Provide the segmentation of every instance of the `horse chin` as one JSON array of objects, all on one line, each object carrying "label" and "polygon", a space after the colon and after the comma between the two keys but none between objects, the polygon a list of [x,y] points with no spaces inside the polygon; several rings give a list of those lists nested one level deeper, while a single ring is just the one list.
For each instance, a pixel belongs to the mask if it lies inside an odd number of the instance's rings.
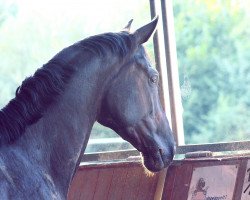
[{"label": "horse chin", "polygon": [[170,159],[163,157],[160,151],[158,152],[157,152],[152,155],[141,153],[143,160],[143,164],[148,171],[153,172],[153,173],[158,172],[167,167],[171,164],[172,160],[173,159]]}]

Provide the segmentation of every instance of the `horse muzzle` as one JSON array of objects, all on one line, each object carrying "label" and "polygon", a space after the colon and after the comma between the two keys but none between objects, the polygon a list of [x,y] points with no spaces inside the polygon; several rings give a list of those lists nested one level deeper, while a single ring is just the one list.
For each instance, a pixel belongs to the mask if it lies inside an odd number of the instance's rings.
[{"label": "horse muzzle", "polygon": [[157,172],[169,166],[172,162],[174,154],[174,151],[170,149],[169,150],[165,149],[159,149],[156,151],[146,151],[146,153],[142,152],[141,154],[143,158],[143,163],[146,168],[150,171],[153,172]]}]

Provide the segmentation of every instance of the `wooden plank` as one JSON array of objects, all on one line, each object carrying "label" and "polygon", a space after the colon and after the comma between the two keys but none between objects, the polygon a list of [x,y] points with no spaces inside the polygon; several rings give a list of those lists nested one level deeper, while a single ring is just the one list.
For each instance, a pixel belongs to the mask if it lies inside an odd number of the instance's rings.
[{"label": "wooden plank", "polygon": [[183,164],[185,165],[178,166],[176,170],[176,177],[174,185],[174,190],[173,195],[171,200],[186,200],[187,198],[189,187],[190,186],[190,182],[192,174],[193,166],[189,164]]},{"label": "wooden plank", "polygon": [[92,170],[87,170],[85,174],[85,177],[83,177],[82,182],[84,183],[81,192],[81,196],[80,200],[92,200],[94,195],[95,189],[98,182],[98,179],[100,171],[99,169],[94,169]]},{"label": "wooden plank", "polygon": [[140,181],[139,188],[137,196],[137,199],[144,200],[153,200],[154,198],[155,193],[158,179],[159,178],[159,174],[155,174],[150,176],[143,172],[142,176]]},{"label": "wooden plank", "polygon": [[158,177],[157,184],[155,192],[154,199],[158,200],[162,198],[163,191],[165,183],[167,172],[168,168],[162,170],[158,173]]},{"label": "wooden plank", "polygon": [[123,192],[124,187],[126,183],[126,179],[128,171],[128,167],[124,168],[114,168],[113,175],[110,187],[108,196],[108,200],[118,200],[122,198]]},{"label": "wooden plank", "polygon": [[[82,164],[91,162],[95,162],[99,163],[102,161],[107,161],[114,162],[109,158],[120,160],[120,162],[128,162],[128,160],[127,159],[132,156],[135,157],[140,157],[140,153],[136,150],[134,149],[132,150],[127,150],[109,151],[105,152],[89,153],[85,153],[82,158],[81,161],[83,162]],[[138,162],[138,160],[139,159],[135,158],[135,162]]]},{"label": "wooden plank", "polygon": [[112,168],[107,168],[105,169],[100,169],[98,178],[95,190],[93,199],[96,200],[108,200],[108,195],[112,180],[114,169]]},{"label": "wooden plank", "polygon": [[234,196],[233,200],[238,200],[242,198],[241,196],[244,189],[243,188],[244,180],[247,167],[247,165],[248,159],[243,159],[245,160],[242,160],[240,165],[239,168],[237,177],[236,182]]},{"label": "wooden plank", "polygon": [[[152,185],[148,188],[152,188],[148,190],[149,192],[148,197],[149,195],[149,198],[144,200],[152,199],[152,200],[154,199],[156,190],[159,177],[159,173],[156,174],[152,178],[148,178],[148,180],[151,184]],[[142,183],[143,185],[143,182]]]},{"label": "wooden plank", "polygon": [[77,171],[77,172],[74,177],[70,187],[67,199],[70,200],[79,200],[81,195],[82,190],[84,182],[83,182],[85,174],[88,171]]},{"label": "wooden plank", "polygon": [[177,167],[173,166],[172,166],[171,165],[168,169],[167,173],[166,178],[165,184],[163,189],[162,200],[171,200],[172,198],[175,182],[176,170]]},{"label": "wooden plank", "polygon": [[137,192],[140,186],[140,184],[139,186],[141,176],[143,171],[142,167],[132,167],[127,169],[128,171],[126,178],[126,183],[124,187],[123,194],[121,199],[124,200],[136,200]]},{"label": "wooden plank", "polygon": [[78,170],[74,178],[73,179],[72,184],[71,184],[67,200],[88,200],[92,199],[99,172],[99,169],[95,169],[93,170],[90,169],[86,170]]},{"label": "wooden plank", "polygon": [[[246,141],[230,142],[212,143],[201,144],[187,145],[181,145],[177,146],[176,153],[177,154],[184,154],[188,152],[201,151],[209,151],[216,152],[231,151],[235,151],[237,155],[237,151],[244,150],[249,150],[250,143],[249,139],[248,141],[244,140]],[[238,155],[236,156],[239,156],[239,152]]]}]

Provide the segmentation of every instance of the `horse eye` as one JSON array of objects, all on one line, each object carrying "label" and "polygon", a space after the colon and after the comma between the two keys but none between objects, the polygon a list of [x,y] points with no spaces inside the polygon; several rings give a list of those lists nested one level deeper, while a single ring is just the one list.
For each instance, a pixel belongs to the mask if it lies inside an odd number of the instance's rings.
[{"label": "horse eye", "polygon": [[156,75],[154,75],[150,77],[150,82],[154,83],[154,84],[158,82],[158,76]]}]

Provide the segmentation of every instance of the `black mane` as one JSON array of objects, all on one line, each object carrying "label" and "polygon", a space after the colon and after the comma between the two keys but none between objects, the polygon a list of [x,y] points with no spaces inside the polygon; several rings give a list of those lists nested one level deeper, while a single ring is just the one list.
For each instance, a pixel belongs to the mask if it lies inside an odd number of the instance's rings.
[{"label": "black mane", "polygon": [[112,53],[117,55],[123,58],[134,48],[133,45],[134,44],[133,39],[134,39],[128,32],[110,33],[112,32],[108,33],[92,36],[75,44],[77,46],[81,47],[86,50],[90,51],[95,54],[98,54],[98,56],[106,56],[107,50],[110,50]]},{"label": "black mane", "polygon": [[[41,68],[36,71],[34,75],[25,79],[17,90],[15,98],[10,101],[5,107],[0,110],[0,145],[12,143],[21,136],[25,132],[26,127],[38,121],[51,103],[55,102],[58,95],[64,91],[65,86],[76,69],[72,66],[68,66],[67,61],[62,61],[64,58],[60,59],[60,52],[58,56],[50,61]],[[73,46],[79,47],[100,56],[105,56],[108,49],[109,50],[122,58],[125,57],[132,48],[132,39],[127,32],[121,32],[119,33],[108,33],[90,37],[75,44]]]},{"label": "black mane", "polygon": [[63,91],[65,85],[73,73],[73,68],[71,68],[61,62],[54,60],[52,60],[41,68],[37,70],[33,76],[27,78],[23,81],[21,86],[17,90],[16,97],[9,102],[0,112],[0,143],[7,143],[15,141],[25,130],[26,126],[32,124],[36,122],[42,117],[43,113],[50,104],[55,101],[56,97]]}]

